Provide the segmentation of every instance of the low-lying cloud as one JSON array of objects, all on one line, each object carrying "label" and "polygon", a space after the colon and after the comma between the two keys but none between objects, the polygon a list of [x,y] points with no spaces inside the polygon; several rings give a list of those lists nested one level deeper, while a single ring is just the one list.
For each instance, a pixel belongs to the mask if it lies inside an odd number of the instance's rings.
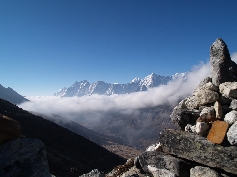
[{"label": "low-lying cloud", "polygon": [[237,62],[237,52],[235,52],[231,54],[231,58],[236,64]]},{"label": "low-lying cloud", "polygon": [[142,108],[151,107],[166,104],[175,105],[180,99],[190,95],[197,86],[199,82],[209,75],[210,69],[210,63],[201,63],[197,66],[194,66],[191,71],[187,74],[187,78],[185,81],[181,78],[178,78],[176,81],[170,82],[166,85],[162,85],[158,87],[149,89],[143,92],[137,92],[129,94],[113,95],[109,96],[101,95],[95,95],[79,97],[63,97],[63,98],[51,96],[41,97],[28,97],[32,101],[24,103],[18,106],[29,111],[42,113],[46,114],[50,114],[52,113],[62,115],[76,114],[88,112],[88,114],[93,112],[99,114],[99,112],[104,112],[116,110],[126,113]]}]

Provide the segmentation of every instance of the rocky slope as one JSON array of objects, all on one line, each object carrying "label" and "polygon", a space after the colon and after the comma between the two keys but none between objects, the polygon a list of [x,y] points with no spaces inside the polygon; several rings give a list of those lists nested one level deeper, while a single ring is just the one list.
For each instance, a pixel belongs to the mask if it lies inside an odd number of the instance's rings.
[{"label": "rocky slope", "polygon": [[114,84],[106,83],[103,81],[99,81],[92,83],[90,83],[86,80],[81,81],[79,82],[75,82],[72,86],[67,88],[65,87],[61,89],[56,93],[53,95],[58,96],[65,97],[80,96],[96,94],[102,95],[123,94],[131,93],[141,91],[145,91],[149,88],[157,87],[158,86],[167,84],[168,82],[176,79],[180,77],[184,79],[185,79],[186,75],[186,73],[174,74],[176,75],[168,76],[162,76],[152,73],[153,74],[149,75],[143,79],[138,78],[132,79],[131,83],[123,84]]},{"label": "rocky slope", "polygon": [[22,135],[28,138],[37,138],[43,142],[46,150],[50,173],[58,177],[63,176],[77,176],[90,171],[92,169],[97,168],[103,172],[107,172],[117,165],[125,162],[125,159],[120,157],[100,146],[87,139],[60,126],[50,121],[23,110],[7,101],[0,99],[0,113],[9,117],[19,122],[21,126],[21,131]]},{"label": "rocky slope", "polygon": [[23,102],[28,101],[28,100],[19,94],[11,88],[9,87],[7,88],[3,87],[0,83],[0,98],[1,98],[10,102],[14,104],[19,104]]},{"label": "rocky slope", "polygon": [[182,100],[174,109],[171,115],[171,119],[180,130],[170,129],[165,129],[160,134],[159,144],[152,146],[145,152],[136,157],[129,166],[127,164],[117,167],[106,176],[144,176],[146,173],[148,176],[163,177],[171,176],[176,177],[180,176],[185,177],[232,177],[237,175],[237,117],[237,64],[231,60],[227,46],[223,40],[219,38],[212,44],[210,51],[211,69],[211,74],[209,78],[204,79],[194,91],[192,95]]}]

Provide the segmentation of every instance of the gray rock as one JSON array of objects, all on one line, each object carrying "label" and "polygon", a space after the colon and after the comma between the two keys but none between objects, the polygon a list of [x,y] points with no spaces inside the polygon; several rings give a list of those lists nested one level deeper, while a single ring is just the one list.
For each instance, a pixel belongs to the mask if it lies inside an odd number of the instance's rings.
[{"label": "gray rock", "polygon": [[230,104],[230,105],[229,109],[230,108],[233,110],[237,110],[237,100],[235,99],[233,99]]},{"label": "gray rock", "polygon": [[162,150],[166,153],[175,155],[175,156],[198,162],[199,163],[212,167],[220,168],[230,173],[237,175],[237,147],[233,146],[226,147],[209,142],[207,139],[197,135],[182,131],[176,130],[167,129],[162,131],[160,135],[160,141],[162,144]]},{"label": "gray rock", "polygon": [[211,77],[207,77],[205,78],[200,82],[198,86],[199,88],[206,84],[210,82],[212,82],[212,78]]},{"label": "gray rock", "polygon": [[207,136],[208,130],[210,129],[210,125],[208,123],[202,122],[197,122],[195,128],[196,133],[199,135],[204,137]]},{"label": "gray rock", "polygon": [[193,95],[196,95],[197,92],[204,90],[209,90],[213,91],[218,92],[218,87],[213,84],[212,82],[210,82],[203,84],[204,83],[200,83],[198,87],[194,90]]},{"label": "gray rock", "polygon": [[137,157],[142,168],[145,172],[149,173],[151,171],[148,169],[148,165],[153,166],[154,166],[158,169],[164,169],[169,171],[177,176],[186,177],[186,176],[189,177],[190,173],[190,171],[189,171],[193,166],[188,162],[184,160],[166,154],[162,152],[153,151],[150,151],[143,153]]},{"label": "gray rock", "polygon": [[217,100],[214,105],[214,109],[216,114],[216,118],[218,119],[222,119],[223,115],[223,110],[221,105]]},{"label": "gray rock", "polygon": [[237,82],[226,82],[219,85],[219,87],[220,93],[224,95],[229,98],[237,98]]},{"label": "gray rock", "polygon": [[35,177],[43,176],[44,177],[51,177],[51,173],[50,175],[48,168],[48,164],[46,156],[46,152],[44,148],[44,144],[39,140],[37,139],[23,138],[20,138],[13,140],[6,143],[1,146],[0,147],[0,176],[4,176],[9,177],[14,176]]},{"label": "gray rock", "polygon": [[177,177],[177,175],[176,175],[170,171],[165,169],[160,169],[155,166],[149,165],[148,164],[148,169],[153,176],[154,177]]},{"label": "gray rock", "polygon": [[105,174],[101,172],[97,169],[95,169],[90,172],[86,174],[84,174],[78,177],[105,177]]},{"label": "gray rock", "polygon": [[197,118],[199,117],[200,111],[196,110],[190,110],[181,108],[178,106],[176,106],[173,110],[173,111],[170,116],[171,118],[171,119],[175,125],[183,130],[184,130],[186,125],[188,124],[195,125],[196,123]]},{"label": "gray rock", "polygon": [[213,170],[208,167],[197,166],[193,168],[190,170],[190,177],[221,177],[217,172]]},{"label": "gray rock", "polygon": [[237,111],[234,110],[230,112],[225,115],[224,120],[225,121],[229,123],[229,125],[231,125],[235,122],[237,121]]},{"label": "gray rock", "polygon": [[205,119],[211,120],[216,118],[216,113],[214,107],[206,107],[201,111],[200,116],[201,117],[203,117]]},{"label": "gray rock", "polygon": [[197,104],[200,105],[205,105],[209,103],[213,103],[219,99],[219,94],[217,92],[209,90],[201,90],[195,93],[195,97],[197,101]]},{"label": "gray rock", "polygon": [[236,63],[231,60],[228,48],[224,41],[222,39],[218,38],[212,45],[210,49],[210,53],[211,69],[211,73],[212,83],[217,86],[218,86],[222,83],[227,82],[232,82],[237,81],[237,68]]},{"label": "gray rock", "polygon": [[185,99],[185,103],[184,103],[186,108],[192,110],[193,109],[197,109],[199,106],[198,102],[195,96],[190,96]]},{"label": "gray rock", "polygon": [[230,144],[233,145],[237,145],[237,121],[232,125],[231,126],[229,129],[227,133],[227,138]]}]

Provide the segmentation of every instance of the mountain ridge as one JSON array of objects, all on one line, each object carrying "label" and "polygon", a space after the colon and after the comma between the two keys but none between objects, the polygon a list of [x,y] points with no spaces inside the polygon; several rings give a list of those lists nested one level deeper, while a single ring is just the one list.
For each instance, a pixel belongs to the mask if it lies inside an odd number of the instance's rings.
[{"label": "mountain ridge", "polygon": [[98,81],[91,83],[86,80],[83,80],[78,82],[76,81],[72,86],[68,87],[64,87],[54,94],[54,96],[67,97],[78,96],[78,97],[82,96],[95,94],[104,95],[123,94],[127,94],[135,92],[145,91],[149,89],[150,88],[157,87],[161,85],[164,85],[171,81],[173,81],[179,78],[186,79],[187,72],[183,73],[177,73],[173,75],[169,76],[163,76],[153,73],[149,75],[142,79],[135,77],[130,83],[122,84],[114,83],[114,84],[103,82],[105,81]]},{"label": "mountain ridge", "polygon": [[16,91],[11,88],[10,87],[6,88],[0,84],[0,98],[1,98],[10,102],[14,104],[19,104],[30,100],[28,100],[24,97],[16,92]]}]

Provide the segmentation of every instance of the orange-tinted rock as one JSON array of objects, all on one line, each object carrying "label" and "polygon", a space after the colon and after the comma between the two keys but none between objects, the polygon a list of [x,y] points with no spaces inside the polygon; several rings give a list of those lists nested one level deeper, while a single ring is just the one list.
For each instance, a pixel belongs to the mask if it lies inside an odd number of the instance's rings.
[{"label": "orange-tinted rock", "polygon": [[213,143],[217,144],[221,144],[223,141],[229,126],[227,122],[223,121],[217,121],[213,122],[211,129],[208,134],[207,139]]},{"label": "orange-tinted rock", "polygon": [[18,122],[15,120],[3,115],[0,115],[0,145],[1,145],[6,142],[13,139],[20,137],[20,128],[21,130],[20,126],[19,122]]}]

